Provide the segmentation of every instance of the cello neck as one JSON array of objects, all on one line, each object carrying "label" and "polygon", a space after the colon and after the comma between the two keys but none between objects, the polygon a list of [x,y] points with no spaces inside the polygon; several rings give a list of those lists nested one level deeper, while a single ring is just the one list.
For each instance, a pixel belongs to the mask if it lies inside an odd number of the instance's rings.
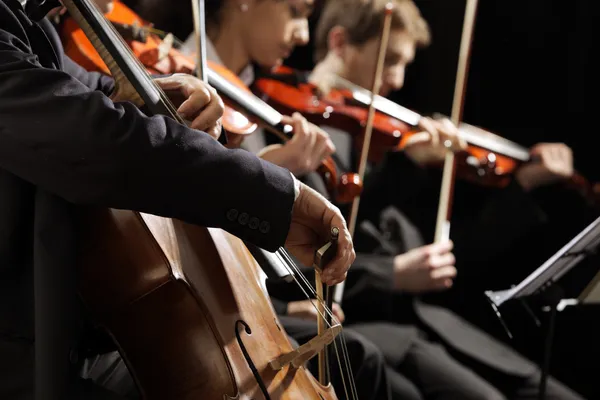
[{"label": "cello neck", "polygon": [[71,15],[78,23],[109,69],[116,83],[115,93],[114,97],[120,100],[130,100],[138,105],[145,104],[152,113],[166,115],[183,124],[183,120],[176,111],[176,109],[163,92],[150,77],[144,67],[133,54],[131,50],[113,26],[98,9],[91,0],[62,0]]}]

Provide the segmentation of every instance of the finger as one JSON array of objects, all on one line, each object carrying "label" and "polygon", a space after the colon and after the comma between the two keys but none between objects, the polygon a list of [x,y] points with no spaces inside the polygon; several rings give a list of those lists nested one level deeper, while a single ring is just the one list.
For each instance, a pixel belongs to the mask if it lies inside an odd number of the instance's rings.
[{"label": "finger", "polygon": [[561,143],[556,145],[556,158],[557,162],[559,162],[561,166],[561,170],[566,171],[568,170],[570,165],[572,161],[572,156],[570,148],[564,144]]},{"label": "finger", "polygon": [[346,279],[347,275],[347,273],[344,273],[341,277],[337,278],[334,278],[326,282],[324,281],[329,287],[334,286],[341,283],[342,282]]},{"label": "finger", "polygon": [[426,131],[421,131],[423,132],[418,132],[411,135],[407,141],[406,147],[410,147],[415,146],[430,145],[434,145],[432,142],[432,137],[430,133]]},{"label": "finger", "polygon": [[440,142],[439,132],[435,126],[435,123],[429,118],[422,118],[419,122],[419,126],[430,135],[431,139],[431,142],[433,146],[438,146]]},{"label": "finger", "polygon": [[314,129],[313,130],[306,120],[301,121],[302,129],[306,132],[307,138],[304,145],[303,152],[303,159],[308,163],[315,157],[314,152],[316,146],[318,142],[318,136]]},{"label": "finger", "polygon": [[[206,130],[206,134],[207,133],[215,139],[218,140],[222,133],[223,133],[222,124],[222,119],[220,119],[216,121],[216,122],[213,126]],[[228,143],[229,148],[238,148],[240,143],[235,143],[235,141],[240,140],[237,138]],[[239,135],[234,135],[237,136],[241,136]],[[228,135],[228,139],[229,141],[229,137]]]},{"label": "finger", "polygon": [[333,153],[337,150],[336,149],[335,145],[331,139],[329,134],[325,131],[319,127],[311,123],[310,125],[312,126],[318,136],[319,141],[325,141],[327,145],[327,150],[331,153],[329,154]]},{"label": "finger", "polygon": [[292,139],[288,142],[290,146],[294,147],[298,150],[295,151],[303,152],[308,145],[310,138],[310,134],[306,128],[305,130],[301,119],[295,117],[291,119],[291,123],[293,134]]},{"label": "finger", "polygon": [[429,260],[428,267],[433,269],[438,268],[455,265],[456,261],[453,253],[445,253],[440,255],[432,255]]},{"label": "finger", "polygon": [[434,269],[430,271],[430,278],[434,280],[445,279],[452,279],[457,275],[457,271],[455,267],[453,266],[446,266],[440,268]]},{"label": "finger", "polygon": [[540,154],[548,144],[549,143],[537,143],[530,149],[530,153],[533,154]]},{"label": "finger", "polygon": [[321,163],[323,159],[332,154],[332,153],[328,144],[329,139],[322,139],[317,142],[313,154],[315,155],[312,161],[311,170],[315,170]]},{"label": "finger", "polygon": [[336,226],[341,230],[338,239],[338,250],[336,256],[326,268],[324,272],[325,276],[329,279],[334,280],[346,275],[345,274],[354,261],[356,257],[351,238],[345,225],[338,222],[332,226]]},{"label": "finger", "polygon": [[441,120],[441,124],[443,129],[443,132],[446,137],[452,141],[452,147],[456,149],[464,149],[467,147],[467,143],[461,135],[459,130],[449,119],[445,118]]},{"label": "finger", "polygon": [[337,320],[341,323],[345,320],[345,315],[338,303],[333,303],[332,309],[333,313]]},{"label": "finger", "polygon": [[548,157],[551,162],[560,162],[560,161],[562,157],[562,153],[561,149],[559,145],[554,144],[550,146],[549,146],[547,151]]},{"label": "finger", "polygon": [[452,240],[445,241],[434,243],[420,247],[421,251],[419,257],[422,261],[432,256],[446,253],[450,251],[454,248],[454,244]]},{"label": "finger", "polygon": [[435,291],[445,290],[448,289],[453,286],[453,280],[449,278],[444,278],[446,279],[439,279],[431,281],[431,284],[429,285],[429,289]]},{"label": "finger", "polygon": [[[183,78],[186,75],[177,73],[167,77],[155,78],[154,81],[162,90],[178,90],[185,91],[184,86],[185,86],[185,82]],[[190,93],[182,93],[188,95]]]},{"label": "finger", "polygon": [[186,95],[187,99],[181,104],[177,111],[183,117],[191,120],[195,118],[199,115],[203,108],[207,106],[211,101],[212,97],[211,92],[208,87],[202,86],[193,91],[188,95]]},{"label": "finger", "polygon": [[345,251],[341,256],[338,254],[339,258],[327,267],[324,270],[322,278],[325,283],[331,286],[332,285],[339,283],[344,280],[347,272],[354,259],[353,253],[353,249],[352,251]]},{"label": "finger", "polygon": [[[213,99],[199,112],[198,116],[194,119],[190,125],[191,128],[200,130],[205,131],[215,126],[222,117],[223,113],[223,104]],[[193,98],[191,96],[190,100]]]}]

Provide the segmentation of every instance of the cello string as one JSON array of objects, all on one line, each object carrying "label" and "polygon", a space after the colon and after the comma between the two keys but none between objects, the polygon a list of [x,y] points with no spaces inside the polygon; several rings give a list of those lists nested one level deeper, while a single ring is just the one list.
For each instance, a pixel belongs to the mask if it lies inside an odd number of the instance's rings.
[{"label": "cello string", "polygon": [[[309,301],[311,296],[307,293],[307,289],[314,296],[323,308],[328,316],[335,322],[341,326],[340,321],[334,316],[333,312],[316,292],[306,277],[292,259],[286,249],[280,248],[276,254],[283,259],[283,263],[290,271],[294,279]],[[348,349],[342,327],[342,331],[339,336],[342,352],[342,360],[340,360],[339,352],[334,338],[333,344],[341,374],[342,383],[346,392],[346,399],[348,395],[347,385],[344,378],[344,367],[348,378],[353,399],[358,399],[355,381],[350,365]],[[311,301],[312,305],[318,314],[326,323],[329,327],[333,326],[327,320],[315,303]],[[298,276],[305,286],[305,287],[299,282]],[[344,360],[344,366],[341,365]]]},{"label": "cello string", "polygon": [[[329,327],[332,326],[309,296],[307,290],[313,293],[313,294],[322,304],[327,313],[332,317],[332,319],[339,323],[339,322],[330,309],[322,301],[317,294],[312,286],[308,282],[306,278],[291,259],[286,259],[287,254],[280,254],[280,256],[284,258],[284,264],[291,273],[293,278],[304,293],[307,299],[311,300],[311,303],[320,317],[324,320]],[[342,384],[346,395],[346,399],[349,399],[348,390],[344,377],[344,368],[342,365],[334,338],[334,347],[341,374]],[[349,363],[346,359],[344,365],[348,368]],[[298,276],[300,276],[302,281],[298,280]],[[356,398],[353,393],[352,398]],[[302,283],[306,285],[306,289]]]},{"label": "cello string", "polygon": [[[286,249],[282,248],[281,250],[282,256],[286,258],[287,262],[291,265],[291,268],[295,269],[301,278],[312,293],[322,304],[324,309],[333,320],[341,325],[340,321],[333,314],[333,310],[330,309],[323,299],[319,297],[315,290],[313,289],[305,275],[301,273],[289,254]],[[343,329],[342,329],[339,340],[341,345],[343,356],[342,358],[344,361],[353,393],[353,398],[358,398],[356,387],[356,383],[350,364],[350,357],[346,340]],[[338,365],[341,364],[335,340],[333,342],[335,351],[338,358]],[[321,318],[325,318],[321,313],[318,307],[313,302],[313,306],[318,313],[321,314]]]}]

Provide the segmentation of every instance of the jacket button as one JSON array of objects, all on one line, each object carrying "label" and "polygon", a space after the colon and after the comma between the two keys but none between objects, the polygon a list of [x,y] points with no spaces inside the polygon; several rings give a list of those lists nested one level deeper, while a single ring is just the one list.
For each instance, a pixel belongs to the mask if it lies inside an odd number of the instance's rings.
[{"label": "jacket button", "polygon": [[238,218],[238,220],[239,224],[244,225],[248,224],[249,216],[247,213],[241,213]]},{"label": "jacket button", "polygon": [[256,229],[259,227],[259,219],[255,217],[252,217],[249,221],[248,227],[251,229],[255,230]]},{"label": "jacket button", "polygon": [[227,213],[227,219],[233,222],[234,221],[237,219],[238,215],[238,210],[234,209],[230,209]]},{"label": "jacket button", "polygon": [[259,231],[264,234],[268,233],[270,229],[270,224],[266,221],[262,221],[264,222],[261,222],[259,227]]}]

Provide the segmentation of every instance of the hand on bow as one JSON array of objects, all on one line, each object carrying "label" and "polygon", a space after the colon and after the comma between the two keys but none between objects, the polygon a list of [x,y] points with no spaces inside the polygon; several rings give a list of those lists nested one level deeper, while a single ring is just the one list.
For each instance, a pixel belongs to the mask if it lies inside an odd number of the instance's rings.
[{"label": "hand on bow", "polygon": [[289,170],[298,177],[309,172],[315,171],[324,159],[335,152],[335,147],[328,134],[313,124],[309,123],[300,113],[295,113],[290,117],[284,116],[282,123],[292,126],[294,132],[292,139],[282,145],[271,146],[265,149],[260,155],[261,158],[283,167]]},{"label": "hand on bow", "polygon": [[222,117],[224,109],[224,103],[213,87],[191,75],[178,73],[167,77],[154,79],[156,82],[178,109],[176,110],[185,120],[190,121],[189,126],[194,129],[200,130],[210,134],[213,138],[218,139],[222,131]]},{"label": "hand on bow", "polygon": [[424,116],[419,122],[419,128],[423,130],[411,136],[408,140],[405,147],[405,151],[410,158],[417,163],[421,165],[425,165],[443,161],[448,150],[457,151],[466,148],[467,144],[459,135],[459,131],[449,119],[435,120]]},{"label": "hand on bow", "polygon": [[[303,300],[301,301],[295,301],[288,303],[287,308],[287,315],[307,320],[316,321],[321,317],[317,310],[318,304],[316,300]],[[341,307],[338,303],[333,303],[332,310],[333,316],[340,322],[338,323],[343,323],[345,319],[345,315]]]},{"label": "hand on bow", "polygon": [[560,143],[541,143],[534,146],[531,150],[530,154],[535,160],[522,166],[516,173],[516,179],[525,190],[528,191],[541,186],[553,183],[561,179],[569,178],[573,175],[574,171],[572,150],[564,144]]},{"label": "hand on bow", "polygon": [[292,219],[285,246],[303,264],[308,266],[313,265],[314,256],[316,251],[331,239],[331,229],[336,226],[339,230],[337,253],[328,265],[324,267],[322,277],[324,283],[331,286],[342,282],[346,277],[346,273],[356,257],[351,236],[339,209],[332,204],[317,192],[304,184],[300,183],[300,192],[293,206]]},{"label": "hand on bow", "polygon": [[432,244],[416,248],[395,257],[394,262],[394,281],[395,289],[412,293],[421,293],[447,289],[451,287],[457,272],[454,266],[455,262],[455,257],[451,251],[453,247],[452,241]]}]

